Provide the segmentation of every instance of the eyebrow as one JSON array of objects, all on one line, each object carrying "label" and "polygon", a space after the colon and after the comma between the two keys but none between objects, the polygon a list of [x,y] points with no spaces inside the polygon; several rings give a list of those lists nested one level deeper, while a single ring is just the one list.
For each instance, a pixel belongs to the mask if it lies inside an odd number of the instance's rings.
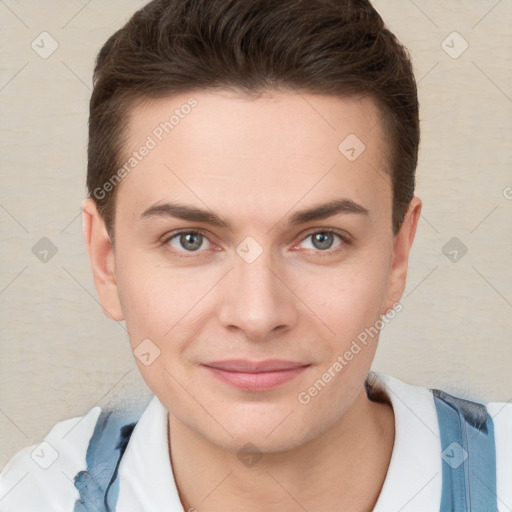
[{"label": "eyebrow", "polygon": [[[178,218],[186,221],[197,222],[208,224],[233,231],[231,223],[225,219],[210,211],[179,203],[167,202],[162,204],[155,204],[146,209],[140,216],[140,220],[145,219],[159,217],[167,217]],[[295,212],[289,219],[288,224],[294,226],[313,221],[326,219],[338,214],[355,214],[368,215],[370,211],[361,205],[349,199],[342,198],[318,205],[311,208]]]}]

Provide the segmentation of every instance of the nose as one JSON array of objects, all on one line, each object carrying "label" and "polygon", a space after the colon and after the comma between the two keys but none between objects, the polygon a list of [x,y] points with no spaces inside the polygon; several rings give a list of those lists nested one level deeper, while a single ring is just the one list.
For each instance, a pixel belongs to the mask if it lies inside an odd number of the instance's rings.
[{"label": "nose", "polygon": [[287,275],[282,265],[274,265],[268,251],[264,251],[255,261],[249,263],[238,256],[235,260],[234,267],[223,281],[219,299],[219,318],[222,325],[231,331],[240,330],[245,338],[252,341],[266,341],[274,338],[286,330],[292,329],[298,320],[297,299],[293,292],[293,283],[288,282]]}]

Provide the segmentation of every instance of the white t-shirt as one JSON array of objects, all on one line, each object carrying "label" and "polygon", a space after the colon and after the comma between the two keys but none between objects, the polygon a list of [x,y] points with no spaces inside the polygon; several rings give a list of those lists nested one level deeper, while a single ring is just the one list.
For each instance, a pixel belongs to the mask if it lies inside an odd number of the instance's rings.
[{"label": "white t-shirt", "polygon": [[[374,512],[438,512],[441,500],[442,480],[441,443],[436,409],[432,394],[428,389],[412,386],[388,375],[374,374],[389,398],[395,415],[395,441],[385,481]],[[72,512],[79,494],[74,485],[74,477],[78,472],[86,469],[86,451],[101,409],[95,406],[85,416],[62,421],[55,425],[42,443],[27,447],[16,454],[7,464],[0,475],[0,512]],[[120,486],[116,511],[121,512],[184,512],[178,494],[168,453],[167,422],[167,411],[155,395],[144,411],[133,432],[119,467]],[[498,510],[504,512],[512,511],[512,403],[493,402],[485,405],[494,422],[496,453]]]}]

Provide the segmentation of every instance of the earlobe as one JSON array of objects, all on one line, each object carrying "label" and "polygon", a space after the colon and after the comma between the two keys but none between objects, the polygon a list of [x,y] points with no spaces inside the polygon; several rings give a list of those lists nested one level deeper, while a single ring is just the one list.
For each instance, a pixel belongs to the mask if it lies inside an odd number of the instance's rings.
[{"label": "earlobe", "polygon": [[416,232],[417,226],[421,211],[422,205],[421,199],[415,196],[411,201],[399,231],[395,237],[393,245],[393,259],[390,278],[388,297],[386,307],[386,311],[390,310],[397,301],[399,301],[405,288],[409,255]]},{"label": "earlobe", "polygon": [[104,315],[113,320],[120,321],[124,319],[119,298],[115,268],[115,262],[114,251],[103,219],[99,213],[93,199],[87,198],[82,202],[83,222],[83,229],[84,239],[87,249],[93,273],[94,281]]}]

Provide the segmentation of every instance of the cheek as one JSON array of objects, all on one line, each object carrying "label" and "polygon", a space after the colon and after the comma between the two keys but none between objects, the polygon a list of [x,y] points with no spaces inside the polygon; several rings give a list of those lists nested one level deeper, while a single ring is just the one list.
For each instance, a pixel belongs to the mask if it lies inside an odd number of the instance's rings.
[{"label": "cheek", "polygon": [[132,345],[137,343],[139,339],[148,338],[161,339],[174,323],[181,302],[179,298],[181,287],[173,286],[165,278],[165,273],[163,269],[156,266],[149,265],[141,259],[120,256],[119,259],[122,263],[118,266],[116,265],[118,277],[117,281],[119,297],[125,318]]},{"label": "cheek", "polygon": [[122,263],[118,268],[118,292],[129,335],[132,350],[144,339],[149,338],[158,346],[162,353],[172,353],[175,360],[186,347],[196,337],[206,307],[210,307],[206,295],[218,279],[217,274],[196,269],[180,269],[168,267],[162,258],[156,263],[146,256],[129,255],[126,257],[120,256]]},{"label": "cheek", "polygon": [[307,303],[311,310],[318,313],[318,317],[326,323],[335,333],[337,337],[345,340],[349,337],[356,335],[366,327],[373,324],[385,310],[389,278],[389,270],[384,258],[379,261],[370,261],[356,264],[309,279],[302,279],[300,295],[308,298]]},{"label": "cheek", "polygon": [[385,311],[388,276],[387,265],[382,258],[379,262],[373,261],[367,265],[359,265],[324,281],[323,293],[317,295],[318,303],[310,309],[319,311],[321,320],[329,327],[330,333],[324,340],[326,358],[307,387],[303,391],[312,399],[312,407],[317,408],[317,415],[324,418],[326,422],[337,420],[339,412],[333,410],[332,403],[344,404],[347,408],[364,383],[374,357],[380,332],[380,317]]},{"label": "cheek", "polygon": [[179,393],[179,387],[171,376],[176,376],[180,382],[182,378],[177,367],[183,348],[175,334],[181,326],[180,320],[185,315],[184,306],[187,302],[183,296],[181,286],[176,286],[176,280],[166,276],[164,269],[142,264],[142,260],[134,261],[126,258],[118,269],[118,291],[127,327],[130,346],[137,366],[148,387],[158,396],[167,393],[174,397]]}]

